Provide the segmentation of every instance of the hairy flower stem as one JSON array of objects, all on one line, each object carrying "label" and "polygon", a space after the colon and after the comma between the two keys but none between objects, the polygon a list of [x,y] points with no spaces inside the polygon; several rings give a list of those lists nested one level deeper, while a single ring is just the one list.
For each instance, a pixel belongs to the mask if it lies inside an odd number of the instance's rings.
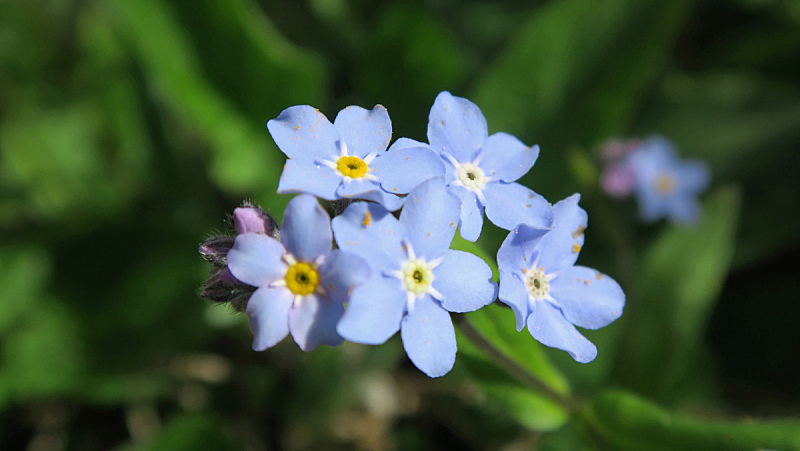
[{"label": "hairy flower stem", "polygon": [[463,333],[497,365],[524,384],[533,390],[542,394],[562,407],[569,412],[576,412],[579,408],[579,403],[574,398],[562,395],[553,390],[550,386],[511,359],[496,347],[477,329],[472,324],[463,313],[459,315],[454,315],[455,323]]}]

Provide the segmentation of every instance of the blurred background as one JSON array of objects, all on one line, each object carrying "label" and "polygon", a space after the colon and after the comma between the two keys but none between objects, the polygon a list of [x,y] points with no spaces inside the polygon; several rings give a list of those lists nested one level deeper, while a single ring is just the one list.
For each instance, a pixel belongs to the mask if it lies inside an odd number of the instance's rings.
[{"label": "blurred background", "polygon": [[[501,325],[522,358],[560,389],[589,400],[608,387],[626,390],[675,414],[700,421],[742,421],[800,416],[800,288],[796,260],[800,255],[800,2],[774,0],[674,1],[644,0],[458,1],[274,0],[0,0],[0,450],[194,450],[415,449],[609,449],[615,442],[493,373],[468,344],[461,345],[455,369],[442,379],[429,379],[408,362],[398,336],[378,348],[351,344],[303,353],[288,339],[265,353],[252,352],[246,317],[197,296],[209,269],[196,246],[215,232],[228,231],[228,214],[245,199],[259,204],[279,218],[290,197],[274,194],[284,159],[263,125],[290,105],[311,104],[332,118],[345,105],[386,105],[393,120],[394,134],[425,141],[428,112],[437,93],[446,89],[481,106],[492,132],[505,131],[542,148],[538,163],[522,182],[554,202],[578,190],[589,216],[586,245],[578,263],[600,269],[619,281],[629,296],[625,315],[610,327],[585,334],[599,346],[599,359],[585,366],[514,331],[512,320]],[[635,202],[611,200],[599,191],[600,145],[611,137],[646,137],[655,132],[673,140],[683,155],[708,161],[714,175],[701,224],[691,229],[638,223]],[[486,227],[479,244],[493,256],[505,232]],[[496,317],[508,320],[507,311],[493,307]]]}]

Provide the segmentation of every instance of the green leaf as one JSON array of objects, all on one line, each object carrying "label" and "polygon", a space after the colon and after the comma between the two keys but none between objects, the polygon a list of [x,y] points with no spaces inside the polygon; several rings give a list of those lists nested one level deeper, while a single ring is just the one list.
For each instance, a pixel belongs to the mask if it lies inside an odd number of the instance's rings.
[{"label": "green leaf", "polygon": [[719,189],[709,195],[705,203],[701,222],[694,227],[668,226],[648,249],[641,260],[641,268],[633,302],[629,302],[623,316],[627,329],[623,338],[618,370],[622,379],[640,392],[653,393],[660,399],[668,399],[682,383],[689,387],[698,385],[698,380],[686,381],[685,374],[691,374],[703,342],[706,323],[729,270],[733,254],[735,235],[739,218],[740,195],[738,190],[729,187]]},{"label": "green leaf", "polygon": [[[472,374],[484,392],[502,405],[511,416],[526,427],[536,430],[551,430],[562,426],[568,418],[568,412],[559,404],[526,386],[511,376],[494,362],[457,327],[457,335],[459,354],[457,361],[466,366],[467,370]],[[468,321],[497,349],[521,368],[538,378],[555,392],[566,396],[569,392],[569,386],[567,381],[547,359],[540,344],[533,339],[527,331],[517,332],[514,312],[496,303],[465,315]],[[496,281],[497,277],[497,264],[477,244],[465,240],[457,235],[451,247],[455,249],[473,253],[486,261],[492,269]]]},{"label": "green leaf", "polygon": [[574,189],[564,184],[568,171],[564,159],[545,157],[573,145],[588,147],[610,136],[623,132],[639,104],[665,65],[691,6],[692,1],[620,0],[598,2],[587,0],[561,0],[549,2],[536,10],[504,51],[479,82],[471,98],[482,108],[491,129],[506,131],[531,144],[536,143],[542,145],[542,157],[533,171],[522,182],[537,180],[537,190],[544,184],[543,195],[548,196],[551,189],[560,199]]},{"label": "green leaf", "polygon": [[156,451],[187,450],[191,449],[200,450],[204,449],[225,451],[241,449],[234,441],[219,423],[220,419],[215,421],[210,418],[197,415],[177,416],[152,440],[145,444],[129,448],[130,451]]},{"label": "green leaf", "polygon": [[653,104],[644,113],[635,128],[643,133],[657,130],[674,141],[684,154],[701,158],[710,164],[714,180],[735,180],[744,185],[743,208],[750,213],[742,218],[741,233],[736,247],[735,266],[740,267],[758,262],[800,242],[800,216],[787,214],[800,200],[793,171],[776,169],[795,167],[800,161],[795,150],[800,140],[800,89],[784,82],[768,79],[748,69],[739,71],[720,71],[695,75],[677,72],[664,77]]},{"label": "green leaf", "polygon": [[800,420],[720,422],[700,420],[668,412],[653,404],[627,392],[617,391],[608,391],[601,394],[582,411],[582,415],[591,427],[614,449],[644,451],[690,450],[707,451],[772,449],[784,451],[800,450]]},{"label": "green leaf", "polygon": [[[201,135],[210,144],[213,154],[210,171],[215,182],[224,189],[236,192],[254,192],[265,180],[277,181],[283,164],[283,157],[269,138],[261,120],[256,124],[242,116],[228,99],[218,93],[204,76],[188,35],[175,21],[167,4],[157,0],[144,0],[133,2],[118,2],[110,6],[125,38],[131,44],[147,75],[167,104],[187,126]],[[266,203],[278,196],[271,192],[269,198],[261,199]]]}]

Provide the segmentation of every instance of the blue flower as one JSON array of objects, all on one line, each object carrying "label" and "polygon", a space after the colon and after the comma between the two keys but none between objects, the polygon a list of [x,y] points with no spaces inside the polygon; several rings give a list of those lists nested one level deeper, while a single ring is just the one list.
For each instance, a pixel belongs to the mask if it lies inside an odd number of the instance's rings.
[{"label": "blue flower", "polygon": [[640,215],[644,221],[651,222],[666,217],[679,224],[692,224],[698,220],[701,212],[701,207],[697,198],[699,194],[706,190],[710,181],[710,175],[707,165],[697,160],[680,160],[672,143],[661,137],[652,137],[643,143],[640,149],[627,155],[624,161],[632,170],[636,179],[634,190],[640,207]]},{"label": "blue flower", "polygon": [[332,236],[329,217],[312,195],[300,195],[291,200],[286,208],[279,241],[265,234],[248,232],[237,236],[233,248],[226,254],[229,268],[236,279],[258,288],[252,295],[246,308],[254,338],[253,349],[260,351],[279,343],[289,332],[302,350],[309,351],[321,344],[333,346],[340,344],[343,340],[336,331],[336,324],[344,312],[343,303],[348,301],[348,293],[356,286],[369,278],[369,268],[363,260],[354,254],[338,250],[331,250]]},{"label": "blue flower", "polygon": [[343,214],[333,219],[333,230],[339,246],[362,257],[370,264],[372,279],[354,290],[347,310],[338,325],[338,332],[347,340],[367,344],[382,344],[399,330],[408,356],[419,369],[431,377],[439,377],[450,371],[454,364],[456,351],[456,339],[449,312],[470,312],[489,304],[496,298],[497,285],[491,281],[492,272],[485,262],[473,254],[448,249],[455,233],[459,210],[453,194],[445,190],[444,178],[439,177],[426,181],[407,196],[399,221],[380,205],[361,202],[350,205]]},{"label": "blue flower", "polygon": [[577,331],[574,326],[596,330],[611,323],[622,314],[626,298],[619,285],[611,278],[595,270],[581,266],[574,266],[584,241],[584,231],[587,225],[587,213],[578,206],[580,195],[576,194],[554,205],[554,226],[552,230],[539,229],[522,224],[509,233],[497,254],[500,277],[499,299],[513,308],[517,321],[517,331],[521,330],[527,324],[529,332],[535,339],[548,346],[567,351],[576,361],[587,364],[597,356],[597,348]]},{"label": "blue flower", "polygon": [[479,108],[467,99],[456,97],[445,91],[438,95],[430,112],[427,134],[431,148],[439,154],[445,162],[447,188],[457,195],[461,206],[460,215],[460,235],[471,242],[477,240],[482,229],[484,208],[488,219],[499,227],[509,230],[522,223],[545,228],[552,225],[552,208],[545,198],[524,186],[514,182],[527,173],[535,163],[539,153],[539,146],[528,147],[512,135],[500,132],[489,136],[486,121]]},{"label": "blue flower", "polygon": [[388,111],[380,104],[369,110],[353,105],[340,111],[332,124],[318,109],[305,105],[287,108],[275,119],[268,121],[267,126],[275,142],[288,158],[279,182],[278,193],[308,193],[327,200],[350,198],[371,200],[379,203],[391,211],[399,210],[404,200],[396,194],[406,194],[421,182],[444,173],[443,165],[434,152],[423,145],[407,139],[400,139],[386,152],[392,132]]}]

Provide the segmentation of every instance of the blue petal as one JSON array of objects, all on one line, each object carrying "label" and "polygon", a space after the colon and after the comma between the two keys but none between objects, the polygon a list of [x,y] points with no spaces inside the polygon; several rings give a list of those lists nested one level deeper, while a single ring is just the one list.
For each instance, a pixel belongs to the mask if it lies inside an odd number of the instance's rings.
[{"label": "blue petal", "polygon": [[694,225],[700,218],[702,209],[700,203],[691,195],[679,195],[671,199],[669,206],[669,217],[676,223],[684,225]]},{"label": "blue petal", "polygon": [[405,227],[407,237],[411,244],[416,255],[431,260],[439,257],[450,245],[455,234],[459,212],[458,201],[457,197],[445,189],[444,178],[438,177],[426,181],[410,192],[406,200],[400,219],[401,224]]},{"label": "blue petal", "polygon": [[398,331],[406,308],[407,297],[399,280],[376,275],[365,284],[358,287],[354,290],[349,304],[337,327],[339,334],[346,339],[353,342],[375,345],[382,344]]},{"label": "blue petal", "polygon": [[336,325],[344,312],[344,306],[340,303],[334,302],[320,295],[311,294],[302,297],[289,312],[289,329],[295,341],[303,351],[310,351],[322,344],[336,346],[342,343],[343,339],[336,330]]},{"label": "blue petal", "polygon": [[417,141],[409,138],[401,137],[394,142],[391,147],[393,149],[403,149],[411,147],[421,147],[430,148],[428,144]]},{"label": "blue petal", "polygon": [[531,267],[533,263],[534,254],[538,247],[542,237],[546,234],[551,233],[551,229],[531,227],[525,224],[520,224],[506,236],[497,254],[497,260],[500,271],[505,271],[509,273],[517,272],[521,273],[523,268],[527,269]]},{"label": "blue petal", "polygon": [[528,293],[523,281],[519,278],[516,272],[507,272],[501,269],[499,272],[500,277],[499,292],[499,300],[511,307],[515,314],[517,331],[521,331],[530,313]]},{"label": "blue petal", "polygon": [[642,220],[646,222],[653,222],[665,216],[669,213],[672,199],[672,196],[664,196],[653,188],[652,184],[645,186],[638,185],[636,190],[637,199],[639,207],[639,215]]},{"label": "blue petal", "polygon": [[584,243],[584,232],[588,223],[588,214],[577,204],[580,200],[580,194],[575,194],[553,205],[554,218],[553,229],[541,239],[538,266],[546,268],[547,273],[574,265],[578,257],[580,250]]},{"label": "blue petal", "polygon": [[284,214],[284,219],[281,231],[281,240],[287,251],[300,261],[308,262],[330,252],[332,244],[332,235],[329,216],[322,208],[315,197],[304,194],[295,197],[288,204]]},{"label": "blue petal", "polygon": [[483,221],[483,206],[474,192],[463,187],[456,186],[448,189],[460,198],[459,229],[461,237],[469,241],[474,242],[479,238],[481,232]]},{"label": "blue petal", "polygon": [[559,271],[557,277],[550,282],[550,289],[549,293],[561,307],[563,313],[567,320],[580,327],[591,329],[596,329],[606,326],[621,316],[625,302],[625,295],[618,283],[611,278],[593,269],[581,266],[575,266]]},{"label": "blue petal", "polygon": [[406,260],[406,254],[403,250],[402,241],[405,237],[405,230],[402,224],[384,208],[376,204],[364,202],[358,202],[348,206],[344,213],[334,218],[332,224],[338,246],[342,249],[353,252],[367,259],[374,273],[387,269],[384,265],[370,258],[370,254],[378,252],[387,257],[382,257],[379,261],[400,262]]},{"label": "blue petal", "polygon": [[497,295],[497,284],[492,281],[492,272],[488,265],[482,259],[471,253],[454,250],[448,250],[442,263],[433,270],[434,277],[433,288],[443,295],[443,299],[440,300],[442,308],[451,312],[461,313],[475,311],[493,302]]},{"label": "blue petal", "polygon": [[443,91],[437,97],[430,111],[427,135],[432,148],[437,152],[442,152],[450,154],[460,163],[472,162],[487,139],[488,133],[486,121],[478,106],[464,98],[452,96],[449,92]]},{"label": "blue petal", "polygon": [[710,172],[708,166],[703,162],[696,160],[690,160],[684,162],[677,171],[677,185],[679,190],[686,191],[694,193],[698,193],[706,190],[710,182]]},{"label": "blue petal", "polygon": [[450,371],[454,365],[457,348],[454,328],[449,313],[440,307],[429,295],[416,299],[413,310],[403,318],[401,328],[401,335],[404,347],[408,356],[415,366],[430,377],[441,377]]},{"label": "blue petal", "polygon": [[404,199],[394,194],[388,193],[381,187],[379,183],[364,179],[354,179],[348,182],[344,182],[337,190],[337,195],[342,198],[371,200],[382,205],[390,211],[394,211],[403,206]]},{"label": "blue petal", "polygon": [[335,200],[341,198],[336,193],[338,187],[342,184],[343,177],[338,171],[310,160],[292,159],[288,159],[285,164],[279,183],[277,192],[280,194],[299,193],[307,193],[328,200]]},{"label": "blue petal", "polygon": [[285,252],[284,247],[277,240],[264,234],[246,233],[236,237],[233,248],[227,254],[228,267],[236,279],[253,286],[258,287],[263,286],[283,277],[287,269],[282,257]]},{"label": "blue petal", "polygon": [[284,287],[273,288],[261,287],[253,293],[247,304],[246,311],[249,318],[250,328],[254,336],[252,348],[257,351],[262,351],[273,346],[282,340],[289,332],[288,318],[294,295]]},{"label": "blue petal", "polygon": [[307,105],[288,107],[276,118],[268,122],[267,126],[272,137],[278,146],[289,158],[311,160],[325,159],[335,161],[340,156],[336,143],[341,137],[333,125],[319,110]]},{"label": "blue petal", "polygon": [[343,303],[348,302],[350,294],[355,287],[367,281],[370,276],[370,269],[366,261],[355,254],[340,250],[333,250],[326,258],[319,269],[320,277],[320,283],[327,297],[333,301]]},{"label": "blue petal", "polygon": [[527,173],[533,166],[538,157],[540,149],[538,145],[528,147],[512,135],[500,132],[489,136],[480,154],[480,166],[486,176],[507,182],[514,182]]},{"label": "blue petal", "polygon": [[439,156],[428,147],[411,147],[397,148],[395,144],[386,152],[374,160],[371,165],[375,169],[374,173],[386,191],[402,194],[408,193],[417,186],[426,180],[445,174],[444,164]]},{"label": "blue petal", "polygon": [[552,226],[553,220],[553,209],[545,198],[526,187],[517,183],[490,182],[485,185],[483,191],[485,198],[485,209],[486,215],[491,222],[503,229],[510,230],[520,224],[525,224],[540,228],[548,228]]},{"label": "blue petal", "polygon": [[528,329],[532,336],[544,345],[569,352],[572,358],[581,363],[587,363],[595,359],[597,354],[597,348],[574,328],[573,324],[569,322],[559,310],[547,302],[536,302],[532,312],[527,321]]},{"label": "blue petal", "polygon": [[349,155],[357,156],[362,159],[372,152],[381,153],[387,149],[392,133],[392,127],[388,112],[382,105],[376,105],[371,111],[357,106],[349,106],[340,111],[334,121],[334,125],[347,146]]}]

